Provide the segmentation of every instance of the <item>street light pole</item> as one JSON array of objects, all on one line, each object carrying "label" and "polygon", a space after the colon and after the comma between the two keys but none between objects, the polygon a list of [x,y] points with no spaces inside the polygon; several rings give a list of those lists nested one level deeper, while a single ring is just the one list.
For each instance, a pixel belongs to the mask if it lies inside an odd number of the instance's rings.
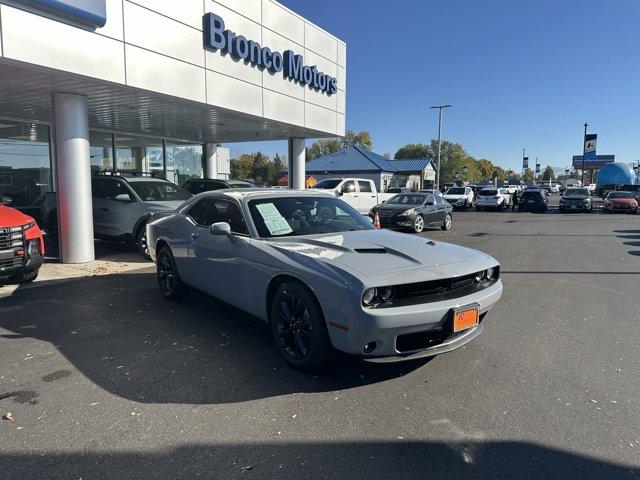
[{"label": "street light pole", "polygon": [[585,122],[584,125],[583,149],[582,164],[581,183],[584,188],[585,167],[586,153],[586,139],[588,123]]},{"label": "street light pole", "polygon": [[442,119],[442,110],[445,108],[450,108],[452,105],[436,105],[429,108],[439,110],[438,129],[438,140],[437,163],[437,170],[436,189],[440,189],[440,175],[441,153],[441,141]]},{"label": "street light pole", "polygon": [[523,151],[522,160],[522,177],[524,177],[525,171],[524,165],[525,153],[525,148],[523,148],[522,151]]}]

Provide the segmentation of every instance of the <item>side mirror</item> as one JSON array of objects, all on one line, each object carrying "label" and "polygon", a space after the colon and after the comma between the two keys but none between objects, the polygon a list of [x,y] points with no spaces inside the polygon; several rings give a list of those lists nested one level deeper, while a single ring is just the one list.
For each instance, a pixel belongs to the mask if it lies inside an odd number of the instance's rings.
[{"label": "side mirror", "polygon": [[217,236],[224,235],[226,236],[233,242],[237,241],[237,237],[232,233],[230,225],[226,222],[218,222],[211,225],[210,230],[210,234]]},{"label": "side mirror", "polygon": [[129,195],[130,194],[123,193],[121,194],[119,194],[114,197],[114,200],[120,202],[131,202],[133,201]]}]

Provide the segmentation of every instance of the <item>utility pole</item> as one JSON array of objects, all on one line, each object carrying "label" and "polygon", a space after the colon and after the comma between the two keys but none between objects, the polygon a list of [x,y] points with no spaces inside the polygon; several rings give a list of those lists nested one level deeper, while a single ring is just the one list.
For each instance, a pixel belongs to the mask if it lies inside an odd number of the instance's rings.
[{"label": "utility pole", "polygon": [[524,177],[525,171],[524,165],[525,155],[525,148],[523,148],[522,151],[523,151],[522,160],[522,177]]},{"label": "utility pole", "polygon": [[437,170],[436,189],[439,190],[440,186],[441,153],[441,141],[442,119],[442,110],[445,108],[449,108],[453,105],[438,105],[429,107],[432,109],[439,109],[438,130],[438,140],[437,163]]},{"label": "utility pole", "polygon": [[584,186],[585,169],[586,151],[586,139],[588,123],[585,122],[583,126],[584,126],[583,148],[582,164],[581,181],[583,188]]}]

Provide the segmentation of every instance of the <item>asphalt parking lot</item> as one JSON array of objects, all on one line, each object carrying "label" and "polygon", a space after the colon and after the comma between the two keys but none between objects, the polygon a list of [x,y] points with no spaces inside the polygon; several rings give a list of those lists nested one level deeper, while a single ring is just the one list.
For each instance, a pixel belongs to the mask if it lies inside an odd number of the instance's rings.
[{"label": "asphalt parking lot", "polygon": [[371,365],[345,358],[331,371],[313,376],[292,371],[278,358],[265,325],[243,313],[196,292],[181,304],[167,303],[158,293],[152,267],[62,283],[42,281],[37,288],[18,289],[0,301],[0,411],[13,414],[13,421],[0,421],[0,477],[4,479],[51,478],[213,478],[486,479],[640,479],[640,378],[638,308],[640,289],[640,216],[592,214],[541,214],[469,211],[456,213],[451,232],[427,231],[424,236],[480,249],[496,257],[502,264],[504,296],[488,318],[484,334],[464,348],[428,361],[389,365]]}]

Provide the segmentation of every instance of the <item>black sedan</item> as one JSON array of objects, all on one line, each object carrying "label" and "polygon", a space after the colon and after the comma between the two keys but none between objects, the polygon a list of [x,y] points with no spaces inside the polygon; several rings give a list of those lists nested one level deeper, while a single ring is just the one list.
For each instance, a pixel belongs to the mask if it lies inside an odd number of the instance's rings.
[{"label": "black sedan", "polygon": [[400,229],[411,229],[418,234],[428,227],[438,227],[444,230],[450,230],[452,223],[453,207],[439,195],[428,195],[416,193],[412,194],[400,194],[393,197],[384,203],[372,208],[369,214],[374,221],[377,213],[381,228]]},{"label": "black sedan", "polygon": [[548,208],[548,197],[544,190],[527,188],[522,194],[518,202],[518,211],[532,211],[545,212]]},{"label": "black sedan", "polygon": [[559,212],[564,213],[568,211],[578,211],[589,212],[593,210],[593,205],[591,195],[588,189],[584,188],[568,188],[560,200],[559,207]]}]

